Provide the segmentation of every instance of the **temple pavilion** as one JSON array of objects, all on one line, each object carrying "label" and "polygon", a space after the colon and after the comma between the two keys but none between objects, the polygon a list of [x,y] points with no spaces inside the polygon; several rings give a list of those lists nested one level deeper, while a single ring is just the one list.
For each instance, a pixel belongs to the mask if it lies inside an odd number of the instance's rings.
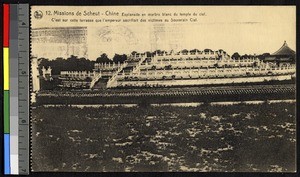
[{"label": "temple pavilion", "polygon": [[264,61],[267,62],[275,62],[279,65],[288,63],[290,64],[294,64],[296,60],[296,52],[290,48],[286,42],[285,40],[284,43],[280,49],[279,49],[275,52],[270,55],[271,56],[266,57]]}]

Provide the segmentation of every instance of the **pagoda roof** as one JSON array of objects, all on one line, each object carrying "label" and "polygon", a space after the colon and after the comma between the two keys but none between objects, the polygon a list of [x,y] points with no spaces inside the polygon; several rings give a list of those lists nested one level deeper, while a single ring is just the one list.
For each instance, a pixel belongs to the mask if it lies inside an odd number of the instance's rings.
[{"label": "pagoda roof", "polygon": [[295,56],[295,54],[296,54],[294,50],[292,50],[287,44],[285,40],[284,43],[281,48],[272,54],[272,56]]}]

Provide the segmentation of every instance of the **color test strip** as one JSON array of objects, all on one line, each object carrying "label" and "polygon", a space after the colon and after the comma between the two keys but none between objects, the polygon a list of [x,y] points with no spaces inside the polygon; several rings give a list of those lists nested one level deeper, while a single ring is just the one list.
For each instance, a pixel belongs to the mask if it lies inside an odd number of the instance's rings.
[{"label": "color test strip", "polygon": [[3,61],[4,91],[4,174],[9,174],[11,173],[10,164],[10,115],[10,107],[9,109],[10,103],[10,99],[9,94],[10,96],[9,89],[9,34],[10,24],[9,8],[10,10],[9,4],[3,4]]},{"label": "color test strip", "polygon": [[5,175],[9,175],[10,173],[10,149],[9,145],[10,147],[9,141],[10,143],[10,138],[9,134],[4,134],[4,173]]},{"label": "color test strip", "polygon": [[18,64],[18,4],[10,4],[10,19],[9,48],[9,52],[10,70],[9,68],[10,74],[10,82],[9,80],[10,86],[10,158],[11,170],[11,174],[19,174],[18,151],[18,123],[19,119],[18,114],[18,106],[19,108],[18,101],[18,69],[19,71]]},{"label": "color test strip", "polygon": [[10,21],[9,14],[9,4],[3,4],[3,47],[8,47],[9,45],[9,19]]}]

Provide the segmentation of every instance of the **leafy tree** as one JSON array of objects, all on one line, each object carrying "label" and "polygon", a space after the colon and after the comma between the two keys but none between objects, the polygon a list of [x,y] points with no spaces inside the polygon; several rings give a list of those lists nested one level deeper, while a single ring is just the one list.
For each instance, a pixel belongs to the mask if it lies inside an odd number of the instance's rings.
[{"label": "leafy tree", "polygon": [[151,52],[147,51],[146,54],[147,57],[152,57],[153,56]]},{"label": "leafy tree", "polygon": [[258,55],[259,60],[260,59],[265,59],[265,58],[270,56],[272,54],[268,53],[264,53],[260,55]]},{"label": "leafy tree", "polygon": [[85,58],[78,58],[77,56],[73,56],[73,55],[66,59],[61,58],[57,58],[53,60],[49,60],[44,58],[40,58],[39,71],[41,75],[42,73],[42,68],[45,67],[46,69],[50,67],[52,68],[52,74],[55,75],[59,75],[61,71],[92,71],[94,67],[94,62],[89,60]]},{"label": "leafy tree", "polygon": [[241,56],[240,55],[238,52],[236,52],[232,55],[232,59],[238,60]]},{"label": "leafy tree", "polygon": [[113,61],[109,59],[106,53],[103,53],[101,56],[96,59],[96,63],[110,63]]},{"label": "leafy tree", "polygon": [[[222,52],[226,53],[227,52],[222,49],[217,50],[220,52]],[[237,52],[236,51],[236,53],[237,53]]]},{"label": "leafy tree", "polygon": [[115,54],[113,58],[113,62],[118,63],[118,62],[122,63],[127,60],[127,57],[124,53],[123,55]]},{"label": "leafy tree", "polygon": [[139,52],[133,51],[132,50],[131,55],[134,55],[138,53]]},{"label": "leafy tree", "polygon": [[244,59],[249,58],[249,55],[245,54],[241,56],[241,59]]},{"label": "leafy tree", "polygon": [[189,51],[195,53],[196,52],[200,52],[200,50],[196,49],[191,50]]},{"label": "leafy tree", "polygon": [[185,54],[189,53],[188,52],[188,50],[187,49],[183,49],[181,52]]},{"label": "leafy tree", "polygon": [[204,52],[207,53],[208,52],[212,52],[212,50],[210,49],[204,49]]}]

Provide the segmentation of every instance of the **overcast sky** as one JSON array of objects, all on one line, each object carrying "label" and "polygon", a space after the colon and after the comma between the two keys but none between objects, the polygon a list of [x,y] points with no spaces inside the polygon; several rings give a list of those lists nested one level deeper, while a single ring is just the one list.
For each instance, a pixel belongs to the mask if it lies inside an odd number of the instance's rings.
[{"label": "overcast sky", "polygon": [[[201,50],[208,48],[215,50],[222,49],[231,55],[235,52],[242,54],[259,54],[267,52],[273,53],[282,46],[285,40],[291,48],[295,51],[296,41],[296,20],[295,16],[296,8],[293,6],[241,6],[212,6],[158,7],[148,6],[140,7],[136,6],[130,7],[102,7],[96,8],[100,11],[104,11],[108,10],[120,12],[128,12],[132,13],[139,12],[149,13],[160,12],[173,13],[188,12],[205,13],[205,16],[198,17],[196,22],[191,22],[181,23],[177,22],[169,23],[82,23],[71,24],[65,23],[51,23],[51,27],[72,26],[88,26],[88,55],[90,59],[95,59],[102,53],[107,53],[110,57],[117,53],[129,53],[133,51],[143,52],[147,51],[162,50],[171,50],[192,49],[196,48]],[[47,23],[48,17],[41,20],[32,20],[32,27],[49,27],[50,23]],[[68,7],[67,11],[71,9],[75,12],[81,10],[80,7]],[[52,7],[45,7],[45,10]],[[59,9],[66,10],[66,7]]]}]

